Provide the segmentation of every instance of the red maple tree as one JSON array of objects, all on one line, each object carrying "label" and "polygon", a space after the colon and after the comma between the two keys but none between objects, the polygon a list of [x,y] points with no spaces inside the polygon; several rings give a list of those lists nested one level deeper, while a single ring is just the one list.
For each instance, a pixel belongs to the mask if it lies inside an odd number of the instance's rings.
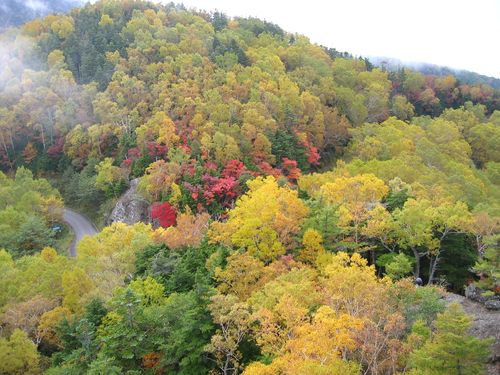
[{"label": "red maple tree", "polygon": [[151,207],[151,213],[152,219],[157,221],[163,227],[169,227],[175,225],[177,213],[174,207],[167,202],[155,202]]}]

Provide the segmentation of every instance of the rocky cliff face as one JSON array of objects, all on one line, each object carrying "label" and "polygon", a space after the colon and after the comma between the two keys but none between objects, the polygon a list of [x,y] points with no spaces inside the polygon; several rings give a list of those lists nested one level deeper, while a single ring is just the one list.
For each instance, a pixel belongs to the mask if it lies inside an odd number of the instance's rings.
[{"label": "rocky cliff face", "polygon": [[122,222],[128,224],[133,224],[139,222],[151,223],[151,219],[149,207],[149,204],[137,191],[139,180],[138,178],[131,181],[129,189],[125,193],[118,201],[107,221],[108,225],[114,222]]}]

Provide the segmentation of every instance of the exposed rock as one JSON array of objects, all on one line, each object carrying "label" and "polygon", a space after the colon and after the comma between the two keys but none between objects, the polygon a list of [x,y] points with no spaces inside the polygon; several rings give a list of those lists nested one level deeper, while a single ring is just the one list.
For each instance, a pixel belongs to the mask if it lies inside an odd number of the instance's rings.
[{"label": "exposed rock", "polygon": [[[496,299],[497,300],[489,299],[491,300],[487,300],[484,305],[488,310],[492,310],[496,311],[500,310],[500,300]],[[500,330],[500,327],[499,328]]]},{"label": "exposed rock", "polygon": [[108,225],[114,222],[123,222],[127,224],[132,224],[140,222],[150,223],[151,219],[150,217],[149,204],[137,191],[137,187],[139,182],[138,178],[130,181],[130,187],[119,199],[116,205],[108,219]]},{"label": "exposed rock", "polygon": [[465,296],[469,299],[474,301],[481,302],[483,301],[483,298],[481,294],[482,291],[473,284],[471,283],[465,287]]},{"label": "exposed rock", "polygon": [[465,289],[465,296],[469,299],[473,301],[478,302],[484,305],[487,309],[492,310],[500,310],[500,296],[493,295],[493,296],[485,294],[485,291],[478,288],[473,284],[469,284]]}]

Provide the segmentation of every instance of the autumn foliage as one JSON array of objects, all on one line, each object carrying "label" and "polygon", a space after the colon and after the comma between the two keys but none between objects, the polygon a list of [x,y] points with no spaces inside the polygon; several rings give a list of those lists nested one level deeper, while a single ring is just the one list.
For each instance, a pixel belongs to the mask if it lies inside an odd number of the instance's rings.
[{"label": "autumn foliage", "polygon": [[174,225],[176,221],[177,214],[175,209],[169,204],[171,203],[165,202],[161,203],[157,202],[151,206],[151,216],[153,220],[157,220],[160,226],[166,228]]},{"label": "autumn foliage", "polygon": [[[443,286],[458,294],[472,281],[485,297],[499,294],[500,92],[483,83],[465,83],[452,76],[425,75],[409,69],[388,70],[372,66],[370,61],[311,43],[307,37],[283,31],[279,26],[254,18],[231,17],[157,2],[100,0],[65,15],[50,15],[1,34],[2,56],[0,91],[0,169],[0,230],[0,374],[130,374],[317,375],[483,374],[490,341],[469,336],[470,320],[458,306],[446,306]],[[86,211],[103,230],[78,242],[76,258],[66,256],[70,237],[63,223],[64,206]],[[103,224],[113,206],[129,185],[135,198],[150,209],[151,222]],[[416,277],[425,285],[415,288]]]}]

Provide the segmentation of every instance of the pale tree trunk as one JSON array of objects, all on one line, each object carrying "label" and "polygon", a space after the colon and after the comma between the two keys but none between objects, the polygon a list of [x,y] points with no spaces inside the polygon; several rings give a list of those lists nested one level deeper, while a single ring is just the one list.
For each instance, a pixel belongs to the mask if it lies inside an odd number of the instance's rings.
[{"label": "pale tree trunk", "polygon": [[439,240],[439,245],[437,253],[433,261],[432,257],[431,257],[429,269],[429,276],[428,285],[432,284],[433,283],[438,264],[440,260],[441,250],[441,245],[446,236],[451,232],[451,228],[445,227],[443,231]]},{"label": "pale tree trunk", "polygon": [[44,151],[46,149],[46,145],[45,136],[44,127],[42,123],[40,127],[41,129],[41,131],[42,141]]},{"label": "pale tree trunk", "polygon": [[437,270],[437,266],[440,259],[440,253],[438,253],[434,259],[434,260],[431,258],[429,269],[429,276],[428,285],[430,285],[433,283],[436,270]]},{"label": "pale tree trunk", "polygon": [[415,260],[414,273],[414,277],[417,278],[420,276],[420,255],[417,250],[413,247],[411,249],[414,255]]}]

